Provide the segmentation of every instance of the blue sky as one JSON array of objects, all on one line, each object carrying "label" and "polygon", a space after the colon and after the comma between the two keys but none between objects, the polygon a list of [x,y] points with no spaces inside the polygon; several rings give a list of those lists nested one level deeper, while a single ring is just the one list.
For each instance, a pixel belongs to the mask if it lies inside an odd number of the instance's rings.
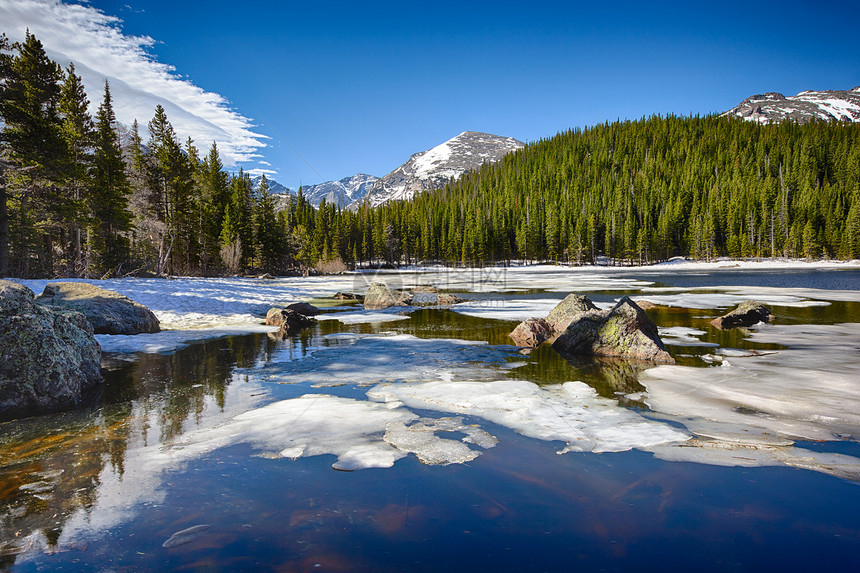
[{"label": "blue sky", "polygon": [[[208,124],[231,123],[219,137],[237,137],[244,142],[231,157],[252,160],[241,163],[246,169],[272,170],[276,179],[290,188],[363,172],[381,176],[410,157],[466,130],[484,131],[532,142],[568,128],[659,113],[702,114],[725,111],[749,95],[775,90],[791,96],[804,89],[849,89],[860,84],[860,46],[856,40],[860,2],[726,2],[701,5],[693,2],[613,2],[598,7],[595,2],[342,2],[334,1],[272,2],[92,0],[83,7],[122,20],[106,24],[126,36],[148,36],[155,41],[141,50],[211,96],[220,95],[221,116],[207,119]],[[192,136],[203,150],[214,136],[202,123],[184,122],[178,107],[174,124],[181,137]],[[11,17],[12,4],[38,3],[59,4],[58,0],[0,0],[0,14],[20,27],[29,18],[43,18],[44,10]],[[180,102],[192,96],[170,91],[163,97]],[[36,31],[49,49],[53,40]],[[151,111],[138,119],[145,124]]]}]

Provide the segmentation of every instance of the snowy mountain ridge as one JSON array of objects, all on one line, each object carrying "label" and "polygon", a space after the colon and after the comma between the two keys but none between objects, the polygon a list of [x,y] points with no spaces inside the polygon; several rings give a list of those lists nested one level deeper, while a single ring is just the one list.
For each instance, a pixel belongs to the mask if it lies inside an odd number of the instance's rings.
[{"label": "snowy mountain ridge", "polygon": [[522,148],[526,144],[513,138],[478,132],[466,131],[443,143],[429,150],[413,154],[408,161],[374,183],[362,200],[353,203],[350,207],[354,209],[362,202],[374,207],[391,200],[409,199],[421,191],[443,187],[451,178],[457,178],[466,172],[485,163],[498,161],[509,152]]},{"label": "snowy mountain ridge", "polygon": [[[268,188],[270,193],[276,195],[280,195],[295,194],[292,190],[272,179],[267,178]],[[253,176],[251,179],[252,187],[255,192],[259,192],[262,178],[261,176]]]},{"label": "snowy mountain ridge", "polygon": [[315,207],[319,206],[323,199],[329,204],[334,204],[338,207],[343,208],[354,202],[363,198],[378,178],[372,175],[361,173],[335,181],[329,181],[315,185],[302,186],[302,193]]},{"label": "snowy mountain ridge", "polygon": [[815,120],[850,122],[860,121],[860,85],[850,90],[827,90],[817,91],[811,90],[803,91],[794,96],[787,97],[780,93],[772,92],[754,95],[744,100],[737,106],[722,114],[723,116],[734,115],[742,118],[747,121],[755,121],[761,123],[772,123],[790,119],[803,123]]}]

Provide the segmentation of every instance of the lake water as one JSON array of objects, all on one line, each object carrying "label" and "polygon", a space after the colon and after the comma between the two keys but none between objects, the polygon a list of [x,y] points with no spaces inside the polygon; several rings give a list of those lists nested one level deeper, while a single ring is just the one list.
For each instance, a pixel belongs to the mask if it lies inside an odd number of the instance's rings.
[{"label": "lake water", "polygon": [[[434,284],[472,300],[453,309],[368,312],[357,306],[331,305],[316,326],[288,338],[260,332],[183,343],[166,352],[105,353],[105,388],[87,409],[0,424],[0,569],[19,571],[63,570],[358,571],[740,571],[860,569],[860,270],[661,269],[586,271],[525,268],[506,272],[397,272],[276,282],[225,281],[213,291],[248,290],[257,298],[235,312],[259,314],[283,284],[285,299],[358,289],[375,279],[397,286]],[[542,316],[569,292],[582,292],[606,307],[623,294],[662,305],[649,311],[678,365],[656,367],[627,361],[564,358],[545,346],[526,356],[516,351],[506,334],[525,316]],[[722,332],[708,322],[747,297],[767,302],[776,316],[774,325]],[[142,303],[169,308],[171,299],[150,282],[130,285]],[[183,292],[182,281],[164,281],[177,301],[203,296],[199,281]],[[127,350],[128,342],[100,339],[106,349]]]}]

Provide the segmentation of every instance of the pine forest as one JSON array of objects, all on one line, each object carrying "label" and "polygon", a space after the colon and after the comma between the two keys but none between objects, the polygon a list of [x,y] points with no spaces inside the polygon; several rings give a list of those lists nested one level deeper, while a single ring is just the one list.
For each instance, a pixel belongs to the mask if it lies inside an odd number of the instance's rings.
[{"label": "pine forest", "polygon": [[89,114],[89,99],[72,64],[65,70],[48,58],[40,41],[28,33],[24,42],[13,45],[0,35],[0,276],[95,278],[136,274],[217,275],[266,272],[280,274],[361,265],[433,262],[476,265],[531,261],[572,263],[643,264],[680,256],[698,259],[737,257],[860,258],[860,125],[816,122],[764,125],[727,117],[653,117],[570,130],[535,143],[411,200],[341,210],[324,202],[315,209],[299,191],[296,197],[271,195],[264,176],[256,187],[246,172],[227,173],[214,143],[202,154],[190,138],[182,140],[160,105],[145,126],[118,124],[109,85],[105,84],[95,118]]}]

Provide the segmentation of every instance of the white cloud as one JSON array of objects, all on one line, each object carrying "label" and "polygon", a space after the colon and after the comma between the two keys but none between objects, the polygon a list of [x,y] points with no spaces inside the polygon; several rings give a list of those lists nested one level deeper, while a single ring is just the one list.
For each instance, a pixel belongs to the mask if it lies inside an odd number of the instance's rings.
[{"label": "white cloud", "polygon": [[268,176],[277,175],[277,172],[270,169],[255,168],[251,169],[244,169],[244,172],[253,177],[262,175],[264,174]]},{"label": "white cloud", "polygon": [[162,104],[180,139],[191,137],[201,149],[207,149],[212,141],[217,142],[224,164],[230,166],[260,158],[258,150],[264,147],[266,136],[256,133],[250,119],[231,109],[226,99],[218,94],[206,91],[177,75],[173,67],[156,61],[146,50],[156,40],[147,36],[130,36],[122,32],[120,19],[86,5],[62,3],[58,0],[0,0],[0,20],[3,32],[13,41],[23,40],[27,28],[42,42],[49,56],[64,67],[72,61],[83,80],[94,110],[102,99],[104,80],[109,80],[118,120],[129,125],[137,117],[146,138],[146,124],[151,119],[156,104]]}]

